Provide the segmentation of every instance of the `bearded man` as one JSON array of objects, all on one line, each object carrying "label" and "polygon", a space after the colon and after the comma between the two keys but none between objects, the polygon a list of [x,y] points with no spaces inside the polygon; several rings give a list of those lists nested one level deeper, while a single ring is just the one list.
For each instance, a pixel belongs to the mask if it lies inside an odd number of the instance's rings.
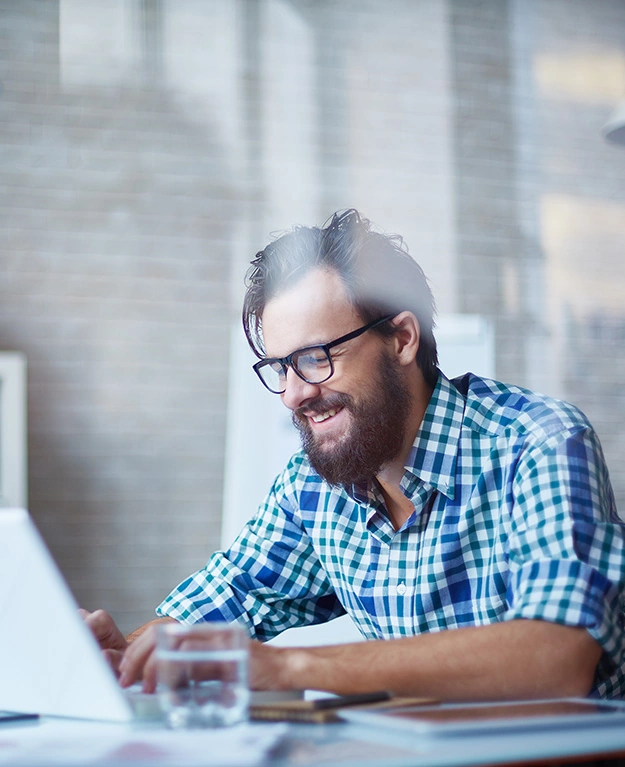
[{"label": "bearded man", "polygon": [[[161,621],[242,621],[252,640],[252,684],[256,689],[320,689],[342,694],[384,689],[397,693],[460,700],[580,696],[622,697],[625,692],[622,600],[625,575],[625,542],[599,440],[585,417],[572,405],[468,373],[450,382],[438,368],[433,326],[434,303],[424,274],[398,238],[377,233],[357,211],[336,214],[324,229],[299,227],[268,245],[252,262],[243,311],[245,334],[259,360],[253,367],[264,386],[281,397],[302,437],[302,450],[295,454],[250,522],[227,551],[214,553],[207,565],[180,584],[157,609]],[[155,689],[154,627],[147,623],[126,641],[108,615],[99,610],[85,617],[103,646],[118,661],[123,686],[143,677],[145,690]],[[284,648],[262,644],[287,628],[328,621],[348,612],[368,642],[315,648]]]}]

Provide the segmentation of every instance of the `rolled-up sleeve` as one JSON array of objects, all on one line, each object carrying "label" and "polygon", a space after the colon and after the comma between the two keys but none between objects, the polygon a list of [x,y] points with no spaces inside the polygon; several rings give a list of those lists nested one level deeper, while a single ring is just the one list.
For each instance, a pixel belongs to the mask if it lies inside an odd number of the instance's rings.
[{"label": "rolled-up sleeve", "polygon": [[584,627],[603,649],[604,655],[598,671],[597,686],[601,695],[610,695],[610,671],[622,666],[625,660],[622,598],[625,576],[625,550],[624,527],[618,516],[606,466],[598,439],[591,427],[553,435],[541,444],[529,444],[520,456],[514,481],[514,502],[509,543],[510,574],[507,598],[509,606],[504,619],[523,618],[540,619],[572,626]]},{"label": "rolled-up sleeve", "polygon": [[238,621],[246,625],[251,636],[262,641],[272,638],[288,628],[324,622],[345,613],[331,585],[300,519],[293,478],[294,467],[291,463],[274,484],[257,514],[244,528],[228,551],[217,551],[204,567],[191,575],[176,587],[157,608],[157,614],[190,623],[217,620]]}]

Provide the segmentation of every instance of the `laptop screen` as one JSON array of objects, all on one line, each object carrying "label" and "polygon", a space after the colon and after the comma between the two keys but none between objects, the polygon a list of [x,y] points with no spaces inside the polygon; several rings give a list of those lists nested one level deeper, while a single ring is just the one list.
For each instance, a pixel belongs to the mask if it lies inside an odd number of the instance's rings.
[{"label": "laptop screen", "polygon": [[24,509],[0,509],[0,613],[3,617],[3,628],[0,634],[0,709],[30,713],[128,722],[132,717],[132,709],[100,651],[97,642],[79,615],[77,604],[30,516]]}]

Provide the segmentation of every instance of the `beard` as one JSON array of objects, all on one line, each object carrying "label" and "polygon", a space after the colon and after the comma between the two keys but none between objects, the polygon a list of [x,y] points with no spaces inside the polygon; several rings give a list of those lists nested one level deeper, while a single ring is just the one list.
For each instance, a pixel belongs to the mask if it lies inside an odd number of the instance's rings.
[{"label": "beard", "polygon": [[[400,374],[399,367],[390,355],[385,352],[381,356],[376,378],[372,383],[370,392],[357,400],[345,393],[337,393],[315,399],[293,412],[292,421],[300,433],[303,447],[314,470],[330,484],[335,486],[365,483],[373,479],[385,465],[397,457],[403,446],[411,402],[411,395]],[[315,435],[304,412],[324,412],[333,408],[344,408],[351,413],[351,425],[342,435],[329,437]]]}]

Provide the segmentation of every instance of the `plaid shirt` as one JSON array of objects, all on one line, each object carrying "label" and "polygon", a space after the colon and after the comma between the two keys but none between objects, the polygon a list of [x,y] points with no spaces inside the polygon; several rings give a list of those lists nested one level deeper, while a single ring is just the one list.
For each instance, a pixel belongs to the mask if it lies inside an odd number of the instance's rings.
[{"label": "plaid shirt", "polygon": [[625,533],[617,515],[608,473],[598,439],[585,417],[572,405],[469,374],[450,382],[441,374],[407,461],[401,489],[416,509],[399,531],[391,524],[376,486],[333,489],[312,470],[303,452],[296,452],[259,509],[227,552],[216,552],[204,568],[184,580],[156,610],[184,622],[225,619],[245,622],[252,637],[265,641],[288,628],[326,621],[348,612],[366,639],[392,638],[521,618],[585,627],[604,649],[592,693],[604,697],[622,697],[625,692],[623,606],[625,571]]}]

